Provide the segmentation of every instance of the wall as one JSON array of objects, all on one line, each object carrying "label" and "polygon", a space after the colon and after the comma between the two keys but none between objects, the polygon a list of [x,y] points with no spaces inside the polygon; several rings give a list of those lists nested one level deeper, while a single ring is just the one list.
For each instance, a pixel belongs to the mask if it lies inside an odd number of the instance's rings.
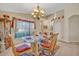
[{"label": "wall", "polygon": [[0,11],[0,16],[5,14],[6,15],[10,15],[10,19],[12,19],[12,17],[22,18],[23,19],[28,19],[32,17],[28,14],[17,13],[11,12]]},{"label": "wall", "polygon": [[67,6],[65,6],[64,11],[65,20],[64,21],[64,39],[66,42],[70,42],[73,41],[69,39],[69,35],[70,33],[69,30],[70,32],[69,25],[70,21],[69,23],[69,17],[73,16],[74,15],[79,15],[79,4],[71,4]]},{"label": "wall", "polygon": [[65,6],[64,10],[65,14],[65,18],[68,18],[73,15],[79,15],[79,4],[71,4],[67,6]]},{"label": "wall", "polygon": [[37,20],[35,21],[36,25],[35,23],[36,27],[35,32],[38,32],[36,33],[41,32],[41,24],[39,20]]},{"label": "wall", "polygon": [[49,19],[43,21],[43,26],[46,26],[47,26],[47,29],[46,29],[43,27],[43,31],[46,32],[50,32],[51,30],[50,31],[51,20],[47,20]]},{"label": "wall", "polygon": [[[54,32],[58,32],[59,33],[58,38],[58,40],[62,40],[63,38],[63,34],[64,28],[63,30],[64,25],[63,27],[64,22],[63,24],[64,19],[55,19],[54,21],[50,21],[53,20],[54,14],[52,14],[50,15],[46,18],[48,19],[43,22],[45,26],[46,25],[49,27],[45,30],[43,30],[49,32],[53,31]],[[56,17],[60,17],[64,15],[64,10],[59,10],[61,11],[57,11],[55,14],[56,14]]]},{"label": "wall", "polygon": [[45,31],[43,27],[44,23],[43,22],[47,19],[43,18],[39,18],[41,19],[39,20],[36,19],[36,29],[37,33]]}]

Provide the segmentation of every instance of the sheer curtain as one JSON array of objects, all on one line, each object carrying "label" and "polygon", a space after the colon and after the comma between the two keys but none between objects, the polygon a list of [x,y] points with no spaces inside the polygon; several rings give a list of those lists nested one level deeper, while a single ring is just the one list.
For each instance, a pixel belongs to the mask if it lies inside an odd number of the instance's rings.
[{"label": "sheer curtain", "polygon": [[33,34],[34,27],[34,23],[26,20],[21,20],[23,19],[19,20],[16,20],[15,27],[15,38],[19,38],[23,37],[30,36]]}]

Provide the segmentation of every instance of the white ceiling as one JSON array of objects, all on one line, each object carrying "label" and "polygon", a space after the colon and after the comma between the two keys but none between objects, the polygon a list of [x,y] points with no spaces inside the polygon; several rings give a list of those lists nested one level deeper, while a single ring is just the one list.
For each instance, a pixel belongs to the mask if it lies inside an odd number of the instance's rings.
[{"label": "white ceiling", "polygon": [[[27,14],[31,14],[32,10],[38,5],[35,3],[0,3],[0,9],[1,11],[5,11],[14,12]],[[45,14],[47,15],[55,12],[64,8],[64,6],[68,5],[68,3],[41,3],[39,4],[41,7],[42,8],[45,10]]]}]

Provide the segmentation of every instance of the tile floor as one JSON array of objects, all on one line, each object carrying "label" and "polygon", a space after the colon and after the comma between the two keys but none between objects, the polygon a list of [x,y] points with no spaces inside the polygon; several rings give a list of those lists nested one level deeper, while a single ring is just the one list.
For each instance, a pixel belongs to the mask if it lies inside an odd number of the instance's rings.
[{"label": "tile floor", "polygon": [[59,47],[60,46],[56,53],[55,52],[55,56],[79,56],[79,44],[77,43],[70,43],[58,42]]},{"label": "tile floor", "polygon": [[[56,56],[79,56],[79,44],[77,43],[78,44],[74,43],[70,43],[58,42],[57,45],[58,43],[59,47],[56,52],[55,55]],[[11,50],[11,48],[8,49],[2,53],[1,52],[0,56],[13,56],[13,54]]]}]

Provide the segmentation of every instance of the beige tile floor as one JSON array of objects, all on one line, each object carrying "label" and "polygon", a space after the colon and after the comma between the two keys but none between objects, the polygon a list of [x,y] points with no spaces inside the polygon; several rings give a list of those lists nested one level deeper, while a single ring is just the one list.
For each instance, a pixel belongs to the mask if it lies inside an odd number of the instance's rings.
[{"label": "beige tile floor", "polygon": [[60,46],[56,53],[55,52],[55,56],[79,56],[79,44],[77,43],[68,43],[62,42],[58,42],[59,47]]},{"label": "beige tile floor", "polygon": [[[57,53],[56,51],[55,56],[79,56],[79,44],[77,43],[78,44],[74,43],[70,43],[58,42],[57,44],[59,45],[59,49],[57,49]],[[13,54],[11,50],[11,48],[10,48],[6,50],[0,54],[0,56],[13,56]]]},{"label": "beige tile floor", "polygon": [[14,56],[11,50],[13,49],[10,48],[8,49],[3,51],[0,55],[1,56]]}]

